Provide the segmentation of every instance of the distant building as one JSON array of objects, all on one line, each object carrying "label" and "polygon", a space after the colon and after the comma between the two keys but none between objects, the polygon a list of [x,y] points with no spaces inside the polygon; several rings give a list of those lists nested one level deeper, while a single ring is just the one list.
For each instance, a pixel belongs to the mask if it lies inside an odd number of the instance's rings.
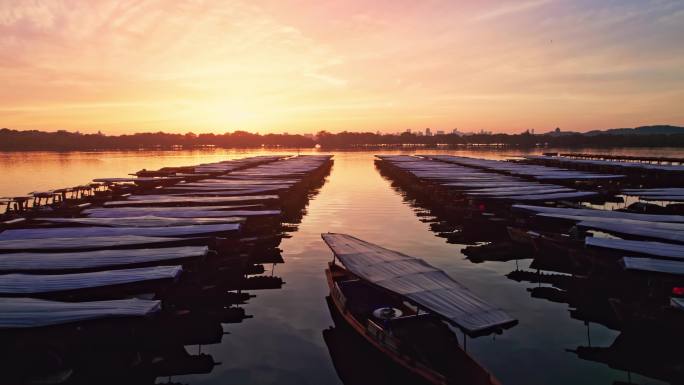
[{"label": "distant building", "polygon": [[569,131],[564,132],[563,133],[559,127],[558,126],[555,130],[551,131],[546,134],[547,135],[554,137],[564,136],[571,135],[574,133]]},{"label": "distant building", "polygon": [[425,136],[432,136],[432,133],[430,128],[426,128],[425,131]]},{"label": "distant building", "polygon": [[406,129],[406,133],[411,134],[411,129]]},{"label": "distant building", "polygon": [[436,133],[436,135],[445,135],[445,131],[441,130],[437,130]]}]

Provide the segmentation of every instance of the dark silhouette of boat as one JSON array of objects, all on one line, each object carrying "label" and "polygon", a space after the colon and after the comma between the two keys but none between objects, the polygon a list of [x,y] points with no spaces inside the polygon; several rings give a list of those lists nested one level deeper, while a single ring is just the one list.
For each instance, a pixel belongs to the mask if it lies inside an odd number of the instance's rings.
[{"label": "dark silhouette of boat", "polygon": [[[499,384],[495,377],[478,363],[460,346],[451,326],[455,326],[470,336],[486,335],[514,325],[518,322],[501,310],[486,303],[466,288],[426,262],[361,240],[348,235],[327,233],[321,236],[334,252],[335,257],[326,271],[332,302],[348,325],[371,346],[395,363],[431,384],[465,383],[470,384]],[[334,263],[338,258],[345,267]]]}]

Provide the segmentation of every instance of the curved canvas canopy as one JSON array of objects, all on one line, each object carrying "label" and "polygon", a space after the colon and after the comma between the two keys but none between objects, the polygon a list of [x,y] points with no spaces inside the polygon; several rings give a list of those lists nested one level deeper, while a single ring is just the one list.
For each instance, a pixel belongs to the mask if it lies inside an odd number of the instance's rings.
[{"label": "curved canvas canopy", "polygon": [[423,260],[390,250],[345,234],[326,233],[321,236],[336,256],[350,272],[367,281],[406,298],[410,301],[439,315],[448,321],[456,325],[469,334],[482,334],[515,325],[518,321],[502,310],[487,303],[478,297],[467,288],[451,278],[444,272],[430,265]]},{"label": "curved canvas canopy", "polygon": [[182,272],[182,266],[158,266],[153,267],[119,270],[103,271],[87,273],[48,275],[20,274],[12,274],[0,275],[0,294],[7,295],[15,295],[20,294],[28,296],[35,294],[76,290],[111,286],[159,280],[176,280]]},{"label": "curved canvas canopy", "polygon": [[92,320],[107,318],[130,317],[141,317],[153,315],[161,310],[161,302],[156,300],[130,299],[103,301],[77,302],[63,302],[26,298],[0,298],[0,329],[9,328],[23,328],[40,327]]},{"label": "curved canvas canopy", "polygon": [[239,231],[241,225],[236,223],[222,224],[179,226],[147,227],[61,227],[43,228],[11,229],[0,232],[0,240],[4,241],[15,240],[61,238],[98,237],[132,236],[155,237],[180,237],[210,235],[214,234]]},{"label": "curved canvas canopy", "polygon": [[181,261],[198,259],[206,255],[210,249],[206,246],[188,246],[184,247],[177,247],[142,249],[114,250],[103,250],[79,252],[55,253],[31,253],[27,252],[0,254],[0,273],[15,272],[27,273],[46,272],[58,272],[82,270],[100,270],[120,268],[134,265],[149,264],[165,265],[170,263],[177,264]]}]

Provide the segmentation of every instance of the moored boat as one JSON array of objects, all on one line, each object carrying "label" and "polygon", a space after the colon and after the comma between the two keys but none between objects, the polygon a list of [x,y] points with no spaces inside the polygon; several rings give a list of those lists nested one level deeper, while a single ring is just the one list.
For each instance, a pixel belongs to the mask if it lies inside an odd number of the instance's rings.
[{"label": "moored boat", "polygon": [[[421,260],[364,241],[348,235],[327,233],[321,235],[336,256],[326,271],[332,302],[348,324],[369,343],[395,362],[433,384],[465,383],[470,384],[498,384],[498,380],[458,345],[458,339],[451,327],[456,327],[471,336],[486,335],[515,325],[517,321],[502,310],[490,305],[444,273]],[[343,266],[336,264],[338,259]]]}]

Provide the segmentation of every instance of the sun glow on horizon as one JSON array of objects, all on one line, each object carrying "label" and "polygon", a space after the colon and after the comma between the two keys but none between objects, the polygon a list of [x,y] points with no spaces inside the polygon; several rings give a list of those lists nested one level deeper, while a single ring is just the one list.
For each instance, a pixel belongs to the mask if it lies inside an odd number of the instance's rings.
[{"label": "sun glow on horizon", "polygon": [[427,128],[518,132],[527,128],[581,130],[664,123],[684,124],[681,101],[684,96],[684,3],[673,1],[564,2],[549,0],[458,2],[447,1],[399,2],[230,1],[183,0],[10,2],[0,3],[0,80],[7,92],[0,93],[0,127],[23,129],[101,131],[112,134],[146,131],[193,132],[223,132],[241,129],[256,132],[379,131],[390,132]]}]

